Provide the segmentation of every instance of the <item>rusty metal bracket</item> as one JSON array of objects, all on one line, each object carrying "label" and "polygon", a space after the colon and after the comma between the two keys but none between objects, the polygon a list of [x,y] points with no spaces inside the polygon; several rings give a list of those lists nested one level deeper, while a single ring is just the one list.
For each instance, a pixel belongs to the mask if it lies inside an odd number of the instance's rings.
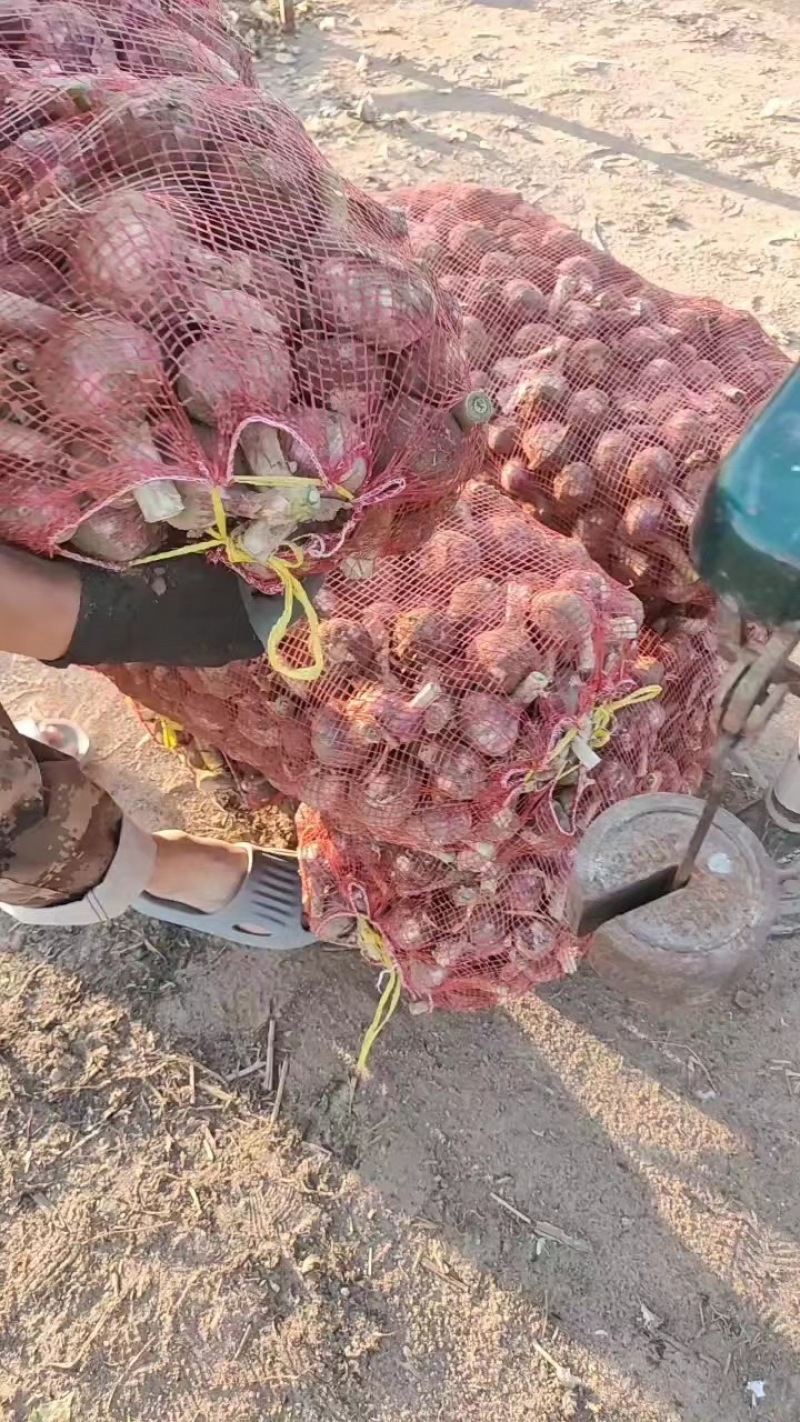
[{"label": "rusty metal bracket", "polygon": [[775,632],[760,652],[743,646],[723,685],[719,701],[719,726],[722,737],[730,739],[732,744],[743,738],[760,734],[769,717],[776,711],[788,693],[800,695],[800,669],[791,665],[789,658],[800,640],[800,622],[794,622]]},{"label": "rusty metal bracket", "polygon": [[731,754],[741,740],[757,736],[784,700],[797,669],[789,667],[788,659],[800,640],[800,622],[793,622],[773,633],[759,653],[743,645],[723,686],[719,703],[719,734],[711,771],[711,782],[704,807],[671,884],[673,890],[687,885],[695,865],[697,856],[720,806],[725,784],[725,775]]}]

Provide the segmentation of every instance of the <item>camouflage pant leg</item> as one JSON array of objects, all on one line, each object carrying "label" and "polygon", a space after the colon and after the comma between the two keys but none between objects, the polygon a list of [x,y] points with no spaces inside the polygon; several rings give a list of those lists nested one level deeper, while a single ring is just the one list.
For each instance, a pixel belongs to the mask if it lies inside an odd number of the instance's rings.
[{"label": "camouflage pant leg", "polygon": [[7,715],[0,708],[0,902],[24,908],[43,908],[81,897],[102,881],[116,852],[122,815],[110,796],[89,780],[77,762],[39,743],[26,740],[15,729]]}]

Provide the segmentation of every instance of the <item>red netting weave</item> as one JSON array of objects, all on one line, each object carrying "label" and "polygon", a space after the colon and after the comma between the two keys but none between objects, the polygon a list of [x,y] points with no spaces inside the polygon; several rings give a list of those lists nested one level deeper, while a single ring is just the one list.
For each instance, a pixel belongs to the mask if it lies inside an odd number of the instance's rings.
[{"label": "red netting weave", "polygon": [[668,638],[647,631],[641,635],[640,671],[661,679],[662,695],[658,704],[663,721],[656,735],[654,722],[641,721],[641,706],[619,712],[616,728],[576,822],[572,786],[562,782],[549,803],[542,800],[521,829],[487,862],[446,849],[409,849],[340,831],[319,811],[301,805],[296,817],[306,913],[320,939],[353,945],[374,962],[373,933],[377,930],[384,955],[398,969],[413,1010],[482,1010],[523,996],[535,987],[575,971],[589,944],[572,937],[563,921],[567,886],[580,833],[600,809],[628,795],[660,790],[696,793],[714,741],[711,711],[719,677],[712,632],[705,623],[673,627]]},{"label": "red netting weave", "polygon": [[229,83],[255,84],[252,61],[248,52],[227,29],[221,5],[209,0],[69,0],[7,0],[0,13],[0,76],[4,87],[14,83],[14,73],[57,80],[63,75],[122,72],[147,77],[187,75]]},{"label": "red netting weave", "polygon": [[399,969],[403,986],[419,1012],[427,1009],[476,1010],[489,1008],[524,995],[536,986],[574,971],[584,951],[555,918],[572,857],[571,849],[554,850],[548,861],[523,854],[513,863],[485,867],[480,873],[461,870],[453,858],[382,844],[332,830],[320,813],[302,805],[296,816],[305,908],[311,925],[324,940],[350,944],[370,956],[370,930],[377,931],[390,962]]},{"label": "red netting weave", "polygon": [[728,309],[716,301],[674,294],[649,282],[514,193],[440,183],[391,195],[408,210],[413,248],[461,311],[474,380],[493,394],[499,412],[488,432],[494,475],[510,495],[530,505],[547,525],[580,538],[595,559],[646,602],[709,606],[688,556],[688,532],[701,496],[724,453],[789,369],[788,359],[749,314]]},{"label": "red netting weave", "polygon": [[[419,1006],[486,1007],[574,969],[582,950],[563,927],[564,894],[578,836],[605,806],[642,790],[697,790],[713,741],[711,708],[719,677],[709,599],[687,560],[687,527],[717,460],[788,366],[751,317],[658,290],[513,195],[449,186],[401,195],[404,212],[378,205],[331,170],[287,108],[253,88],[249,59],[225,30],[217,6],[150,0],[16,1],[0,14],[0,461],[4,485],[0,538],[121,567],[190,550],[225,559],[270,591],[297,571],[329,571],[319,602],[322,676],[297,678],[315,657],[315,628],[296,623],[281,646],[285,676],[267,660],[207,671],[136,667],[106,669],[123,691],[303,804],[298,820],[308,912],[319,935],[364,946],[375,929]],[[527,510],[487,483],[464,483],[481,468],[482,440],[465,434],[451,412],[474,387],[489,388],[501,409],[489,432],[491,478]]]},{"label": "red netting weave", "polygon": [[[39,551],[62,550],[119,566],[201,544],[212,557],[231,558],[256,584],[277,588],[276,558],[304,571],[377,548],[392,550],[419,538],[477,461],[479,448],[448,413],[470,390],[457,324],[434,282],[415,265],[403,236],[406,218],[375,203],[332,171],[290,111],[270,96],[239,84],[180,77],[147,78],[84,73],[53,78],[11,77],[0,104],[0,453],[4,490],[0,536]],[[206,13],[186,8],[191,23]]]}]

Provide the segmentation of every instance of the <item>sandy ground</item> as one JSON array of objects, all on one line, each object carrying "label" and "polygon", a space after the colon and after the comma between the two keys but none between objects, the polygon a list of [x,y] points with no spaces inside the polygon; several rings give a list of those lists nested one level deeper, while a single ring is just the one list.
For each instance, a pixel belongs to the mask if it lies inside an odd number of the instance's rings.
[{"label": "sandy ground", "polygon": [[[371,973],[351,954],[323,952],[272,962],[131,918],[107,930],[7,934],[0,962],[0,1414],[14,1422],[501,1422],[550,1422],[565,1417],[623,1422],[734,1422],[752,1412],[776,1422],[800,1419],[800,973],[795,942],[781,941],[737,1000],[702,1018],[662,1019],[629,1007],[586,974],[509,1012],[480,1018],[398,1016],[376,1053],[372,1078],[348,1110],[347,1075],[376,1001]],[[449,0],[311,10],[291,44],[261,33],[265,78],[305,115],[317,140],[347,174],[376,188],[446,176],[516,185],[653,278],[749,307],[791,348],[800,349],[800,119],[797,0],[760,5],[654,3],[650,0]],[[241,832],[194,798],[177,764],[150,744],[132,713],[96,678],[4,663],[2,700],[15,713],[69,711],[95,732],[97,773],[145,820]],[[276,1019],[277,1060],[291,1063],[278,1125],[264,1065],[269,1014]],[[790,730],[775,728],[765,753],[777,755]],[[354,117],[368,93],[376,123]]]}]

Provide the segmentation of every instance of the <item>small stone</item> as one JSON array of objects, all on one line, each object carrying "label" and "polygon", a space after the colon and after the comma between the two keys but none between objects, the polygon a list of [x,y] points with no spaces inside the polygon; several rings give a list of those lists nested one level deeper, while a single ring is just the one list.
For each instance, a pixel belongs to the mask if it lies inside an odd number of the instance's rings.
[{"label": "small stone", "polygon": [[361,98],[356,106],[355,113],[355,117],[360,121],[364,123],[373,125],[378,123],[380,118],[380,113],[375,101],[371,95],[367,94]]},{"label": "small stone", "polygon": [[596,72],[601,73],[605,72],[610,69],[616,61],[582,56],[573,56],[568,60],[571,69],[580,74],[587,74]]},{"label": "small stone", "polygon": [[319,22],[318,26],[319,30],[324,32],[333,30],[336,26],[336,20],[334,16],[324,16]]},{"label": "small stone", "polygon": [[760,117],[770,118],[781,117],[791,115],[793,107],[797,101],[791,97],[773,97],[764,105],[760,112]]}]

